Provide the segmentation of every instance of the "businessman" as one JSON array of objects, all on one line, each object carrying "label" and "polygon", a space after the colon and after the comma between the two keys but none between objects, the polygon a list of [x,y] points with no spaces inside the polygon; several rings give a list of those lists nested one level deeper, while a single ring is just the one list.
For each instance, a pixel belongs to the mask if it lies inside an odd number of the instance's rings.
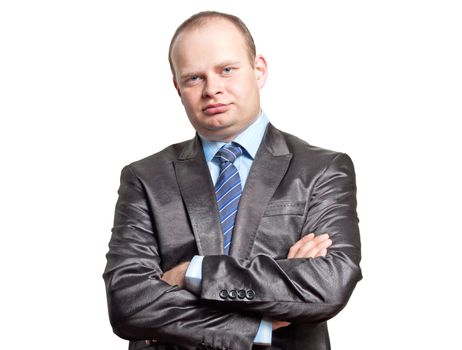
[{"label": "businessman", "polygon": [[[360,244],[356,206],[356,188],[353,164],[347,155],[313,146],[274,127],[261,109],[259,93],[267,78],[267,63],[263,56],[257,55],[252,37],[244,23],[235,16],[214,12],[200,12],[180,25],[171,40],[169,56],[174,85],[191,123],[197,132],[192,140],[172,145],[157,153],[124,167],[121,174],[121,181],[104,277],[106,285],[110,321],[115,333],[130,342],[129,349],[231,349],[244,350],[258,347],[276,349],[330,349],[326,320],[336,315],[346,304],[357,282],[361,279],[360,262]],[[293,116],[294,124],[301,116]]]}]

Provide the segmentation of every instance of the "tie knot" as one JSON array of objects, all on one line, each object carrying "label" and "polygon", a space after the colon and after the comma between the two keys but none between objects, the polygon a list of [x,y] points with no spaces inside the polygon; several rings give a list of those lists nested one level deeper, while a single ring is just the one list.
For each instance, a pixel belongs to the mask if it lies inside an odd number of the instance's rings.
[{"label": "tie knot", "polygon": [[218,158],[221,163],[228,162],[229,162],[233,163],[237,158],[243,154],[242,148],[239,145],[235,144],[224,145],[216,154],[215,157]]}]

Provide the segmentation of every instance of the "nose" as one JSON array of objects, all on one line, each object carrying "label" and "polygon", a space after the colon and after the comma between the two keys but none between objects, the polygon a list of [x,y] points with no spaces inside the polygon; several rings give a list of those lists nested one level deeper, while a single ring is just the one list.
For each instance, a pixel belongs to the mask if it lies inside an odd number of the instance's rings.
[{"label": "nose", "polygon": [[203,97],[206,98],[212,98],[217,95],[223,93],[223,86],[222,82],[220,78],[216,76],[211,75],[206,77],[206,80],[204,86],[203,93]]}]

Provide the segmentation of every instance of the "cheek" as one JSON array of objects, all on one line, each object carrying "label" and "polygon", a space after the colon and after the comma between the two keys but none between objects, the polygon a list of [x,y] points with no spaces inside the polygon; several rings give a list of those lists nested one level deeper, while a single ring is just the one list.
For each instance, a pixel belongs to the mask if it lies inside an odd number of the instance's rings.
[{"label": "cheek", "polygon": [[200,97],[201,96],[197,97],[198,94],[194,91],[189,90],[185,92],[183,91],[181,95],[181,99],[184,106],[187,110],[194,110],[198,108],[198,105],[200,101]]},{"label": "cheek", "polygon": [[256,83],[255,79],[251,79],[249,78],[243,81],[242,81],[234,86],[234,95],[241,101],[246,104],[253,103],[255,100],[256,95],[258,92],[258,87]]},{"label": "cheek", "polygon": [[253,95],[252,90],[253,90],[252,83],[249,79],[244,80],[240,79],[241,80],[236,80],[229,84],[228,87],[228,92],[232,95],[239,101],[244,101],[248,99]]}]

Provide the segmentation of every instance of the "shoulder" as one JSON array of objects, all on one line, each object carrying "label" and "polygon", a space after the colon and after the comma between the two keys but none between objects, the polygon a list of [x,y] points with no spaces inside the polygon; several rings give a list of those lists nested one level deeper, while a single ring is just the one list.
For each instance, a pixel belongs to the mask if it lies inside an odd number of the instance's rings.
[{"label": "shoulder", "polygon": [[289,151],[293,156],[293,161],[308,164],[312,166],[317,164],[321,167],[328,167],[332,162],[351,163],[352,167],[352,161],[349,155],[343,152],[322,147],[310,144],[310,143],[292,134],[280,130],[272,126],[274,130],[281,134],[286,143]]},{"label": "shoulder", "polygon": [[354,190],[356,176],[353,162],[349,155],[343,152],[312,145],[306,141],[288,133],[280,131],[292,156],[289,172],[291,177],[309,179],[329,179],[328,182],[334,179],[344,179]]},{"label": "shoulder", "polygon": [[132,162],[124,167],[124,171],[130,171],[138,176],[145,174],[151,176],[162,173],[173,167],[172,166],[173,162],[180,158],[186,149],[192,148],[196,138],[193,139],[171,145],[158,152]]}]

